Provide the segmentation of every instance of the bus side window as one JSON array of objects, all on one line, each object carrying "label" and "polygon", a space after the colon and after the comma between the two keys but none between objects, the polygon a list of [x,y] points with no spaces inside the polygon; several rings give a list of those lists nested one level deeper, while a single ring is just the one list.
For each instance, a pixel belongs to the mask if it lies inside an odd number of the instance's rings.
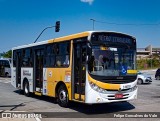
[{"label": "bus side window", "polygon": [[69,59],[70,55],[69,57],[70,51],[70,43],[67,43],[66,46],[65,50],[66,54],[65,56],[65,60],[63,64],[65,66],[69,66]]},{"label": "bus side window", "polygon": [[44,65],[48,67],[50,66],[50,58],[51,46],[49,45],[47,45],[46,50],[45,58]]},{"label": "bus side window", "polygon": [[32,67],[33,65],[32,53],[32,49],[30,49],[30,55],[28,59],[29,59],[29,66]]},{"label": "bus side window", "polygon": [[45,58],[44,61],[45,59],[44,63],[46,67],[54,67],[55,65],[55,54],[58,53],[57,44],[51,44],[46,46],[46,51]]},{"label": "bus side window", "polygon": [[25,49],[24,48],[22,55],[23,53],[22,58],[22,67],[31,67],[32,65],[31,53],[31,49],[29,48]]},{"label": "bus side window", "polygon": [[66,42],[62,43],[56,44],[56,66],[61,67],[68,67],[70,62],[69,57],[70,59],[69,53],[70,55],[70,43],[69,42]]}]

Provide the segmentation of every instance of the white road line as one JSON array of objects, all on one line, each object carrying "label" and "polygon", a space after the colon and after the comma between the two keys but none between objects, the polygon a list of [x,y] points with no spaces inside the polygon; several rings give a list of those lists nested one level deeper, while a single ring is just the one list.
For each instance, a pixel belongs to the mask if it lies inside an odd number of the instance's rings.
[{"label": "white road line", "polygon": [[1,83],[11,83],[11,81],[4,81],[0,80]]},{"label": "white road line", "polygon": [[36,121],[42,121],[40,119],[36,117],[36,119],[35,117]]},{"label": "white road line", "polygon": [[10,83],[10,81],[6,82],[3,83]]}]

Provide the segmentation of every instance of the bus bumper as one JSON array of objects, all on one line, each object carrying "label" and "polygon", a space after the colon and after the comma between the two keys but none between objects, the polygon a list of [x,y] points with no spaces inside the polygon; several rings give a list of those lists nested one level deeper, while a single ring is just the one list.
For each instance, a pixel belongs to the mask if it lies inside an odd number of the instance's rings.
[{"label": "bus bumper", "polygon": [[[100,93],[92,89],[86,93],[85,103],[89,104],[104,103],[119,102],[123,101],[127,101],[135,99],[137,99],[137,95],[138,87],[135,87],[137,88],[133,91],[123,92],[114,91],[110,91],[106,94],[102,93]],[[119,93],[120,93],[124,96],[121,98],[116,98],[115,95]]]}]

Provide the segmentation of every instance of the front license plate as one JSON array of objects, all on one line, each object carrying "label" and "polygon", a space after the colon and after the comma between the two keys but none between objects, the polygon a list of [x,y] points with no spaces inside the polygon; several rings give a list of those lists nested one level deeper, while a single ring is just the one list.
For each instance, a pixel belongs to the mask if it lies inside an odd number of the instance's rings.
[{"label": "front license plate", "polygon": [[119,98],[123,98],[123,94],[115,94],[115,98],[118,99]]}]

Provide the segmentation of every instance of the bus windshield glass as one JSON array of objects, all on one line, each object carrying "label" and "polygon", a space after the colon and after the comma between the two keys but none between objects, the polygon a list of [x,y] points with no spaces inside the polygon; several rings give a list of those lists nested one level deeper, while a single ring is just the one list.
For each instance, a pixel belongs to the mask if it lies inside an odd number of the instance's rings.
[{"label": "bus windshield glass", "polygon": [[[89,66],[89,70],[90,74],[100,76],[127,76],[136,75],[136,73],[134,70],[136,69],[135,65],[136,59],[136,46],[134,46],[134,42],[132,45],[131,42],[133,40],[129,39],[123,39],[116,37],[116,39],[112,39],[115,41],[110,40],[106,37],[104,38],[106,42],[103,41],[103,43],[102,43],[102,39],[100,40],[97,39],[98,37],[96,36],[96,45],[93,40],[92,43],[92,54]],[[101,42],[98,43],[98,41],[101,41]],[[95,40],[95,38],[93,38],[94,40]]]},{"label": "bus windshield glass", "polygon": [[125,47],[121,45],[117,46],[112,46],[102,47],[99,45],[95,45],[93,46],[92,47],[92,51],[91,64],[89,64],[89,70],[91,74],[99,76],[125,76],[130,75],[132,74],[128,73],[128,70],[135,70],[135,55],[136,51],[134,49],[130,49],[126,48]]}]

